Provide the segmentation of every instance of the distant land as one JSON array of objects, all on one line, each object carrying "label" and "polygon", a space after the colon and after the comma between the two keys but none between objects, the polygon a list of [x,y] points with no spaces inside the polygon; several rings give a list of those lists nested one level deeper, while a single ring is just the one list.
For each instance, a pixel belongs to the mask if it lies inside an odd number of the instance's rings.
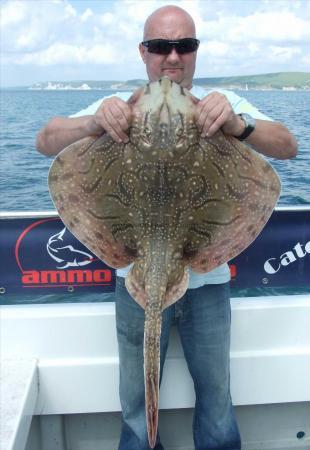
[{"label": "distant land", "polygon": [[[310,72],[280,72],[278,73],[273,73],[254,75],[225,77],[203,78],[194,78],[194,84],[207,88],[220,88],[236,90],[310,90]],[[113,80],[103,81],[86,80],[74,81],[57,81],[39,82],[25,88],[31,90],[106,90],[125,91],[132,90],[146,83],[147,79],[132,79],[134,80],[122,81]]]}]

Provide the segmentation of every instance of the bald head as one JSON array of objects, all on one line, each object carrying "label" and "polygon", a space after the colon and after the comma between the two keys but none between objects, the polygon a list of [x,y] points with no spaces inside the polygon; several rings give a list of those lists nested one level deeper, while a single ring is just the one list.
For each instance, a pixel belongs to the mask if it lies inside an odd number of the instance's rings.
[{"label": "bald head", "polygon": [[[139,49],[142,59],[145,64],[149,80],[154,81],[159,79],[164,76],[168,76],[172,80],[189,89],[191,88],[195,69],[197,50],[186,52],[178,52],[176,47],[170,47],[170,53],[160,52],[148,51],[148,47],[140,42]],[[172,41],[178,41],[188,38],[196,38],[195,24],[191,16],[184,10],[178,6],[168,5],[155,10],[147,19],[144,28],[144,36],[143,41],[153,40],[158,39]]]},{"label": "bald head", "polygon": [[144,30],[143,40],[147,40],[157,38],[158,29],[162,29],[167,34],[166,38],[171,39],[171,36],[168,36],[169,32],[174,31],[177,23],[181,30],[185,28],[188,32],[188,37],[196,37],[195,23],[190,15],[183,9],[177,6],[171,5],[167,5],[156,10],[148,17],[145,23]]}]

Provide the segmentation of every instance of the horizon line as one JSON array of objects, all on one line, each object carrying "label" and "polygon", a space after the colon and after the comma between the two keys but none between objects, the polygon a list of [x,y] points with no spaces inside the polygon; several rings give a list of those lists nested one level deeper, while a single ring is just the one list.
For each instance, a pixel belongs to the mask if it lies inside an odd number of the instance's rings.
[{"label": "horizon line", "polygon": [[[82,82],[100,82],[127,83],[135,81],[148,81],[148,78],[135,78],[123,80],[109,79],[94,79],[84,78],[86,79],[82,79],[58,80],[54,80],[34,81],[33,83],[29,84],[18,85],[0,84],[0,89],[7,88],[28,88],[36,84],[43,83],[66,83],[75,82],[73,83]],[[271,72],[255,73],[244,75],[232,75],[218,76],[194,77],[193,80],[206,79],[215,79],[234,78],[238,78],[258,76],[274,75],[283,74],[305,74],[310,76],[310,72],[302,71],[278,71],[276,72]]]}]

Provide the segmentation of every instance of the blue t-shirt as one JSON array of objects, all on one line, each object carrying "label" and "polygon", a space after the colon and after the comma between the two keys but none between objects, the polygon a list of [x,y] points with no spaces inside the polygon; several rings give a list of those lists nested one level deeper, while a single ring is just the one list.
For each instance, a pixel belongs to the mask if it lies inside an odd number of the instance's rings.
[{"label": "blue t-shirt", "polygon": [[[267,120],[273,120],[263,114],[244,98],[238,96],[234,92],[222,89],[217,89],[207,90],[199,86],[193,86],[190,92],[197,98],[201,99],[210,93],[214,91],[220,92],[226,96],[236,114],[243,113],[247,113],[256,119]],[[199,287],[206,284],[218,284],[228,282],[230,279],[230,272],[227,262],[207,273],[200,274],[196,273],[189,269],[189,288],[191,289]],[[79,112],[70,116],[72,118],[95,114],[95,113],[101,104],[103,100],[113,96],[117,96],[126,102],[132,94],[132,92],[125,91],[127,92],[118,92],[109,96],[106,96],[98,100]],[[129,267],[117,270],[117,276],[126,277],[132,265],[127,266]]]}]

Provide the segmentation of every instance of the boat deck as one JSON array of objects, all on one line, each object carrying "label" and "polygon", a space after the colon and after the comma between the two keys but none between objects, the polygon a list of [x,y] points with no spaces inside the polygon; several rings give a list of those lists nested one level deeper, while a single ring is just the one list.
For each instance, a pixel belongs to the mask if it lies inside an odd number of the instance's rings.
[{"label": "boat deck", "polygon": [[[7,370],[7,395],[20,393],[14,411],[4,411],[4,415],[18,417],[0,433],[11,434],[7,441],[14,443],[17,435],[24,436],[24,446],[17,444],[5,447],[0,450],[23,450],[26,443],[27,429],[30,425],[29,414],[23,404],[33,404],[33,415],[42,417],[34,420],[32,430],[46,426],[46,430],[56,430],[63,436],[75,432],[82,440],[76,447],[63,447],[84,450],[102,448],[83,445],[95,438],[91,435],[102,421],[98,431],[97,442],[105,428],[110,446],[102,446],[108,450],[116,448],[120,423],[118,389],[118,360],[114,310],[114,303],[31,305],[1,306],[2,340],[11,344],[2,348],[2,357],[18,364],[21,354],[28,362],[27,374],[14,377]],[[265,449],[277,444],[279,448],[298,448],[306,443],[310,447],[310,386],[309,382],[310,366],[310,295],[244,298],[232,298],[231,387],[233,402],[237,407],[245,440],[244,449]],[[188,372],[177,332],[173,326],[171,333],[160,394],[161,422],[164,436],[167,428],[167,448],[181,449],[178,432],[180,425],[190,419],[195,401],[193,384]],[[268,439],[269,445],[263,435],[260,446],[256,428],[258,421]],[[184,439],[191,443],[191,433],[188,421]],[[85,424],[85,440],[81,438],[79,431],[81,423]],[[32,443],[26,450],[41,450]],[[281,420],[286,424],[289,435],[280,425]],[[276,414],[271,422],[272,414],[278,411],[279,418]],[[19,372],[12,363],[11,370]],[[34,423],[40,419],[40,426]],[[20,401],[28,397],[28,402]],[[24,423],[21,431],[19,423]],[[298,433],[304,433],[300,439]],[[170,436],[169,430],[174,430]]]},{"label": "boat deck", "polygon": [[11,359],[1,360],[0,383],[0,406],[1,416],[0,439],[0,450],[20,450],[24,448],[27,439],[38,396],[38,383],[37,360],[33,358],[31,359]]}]

